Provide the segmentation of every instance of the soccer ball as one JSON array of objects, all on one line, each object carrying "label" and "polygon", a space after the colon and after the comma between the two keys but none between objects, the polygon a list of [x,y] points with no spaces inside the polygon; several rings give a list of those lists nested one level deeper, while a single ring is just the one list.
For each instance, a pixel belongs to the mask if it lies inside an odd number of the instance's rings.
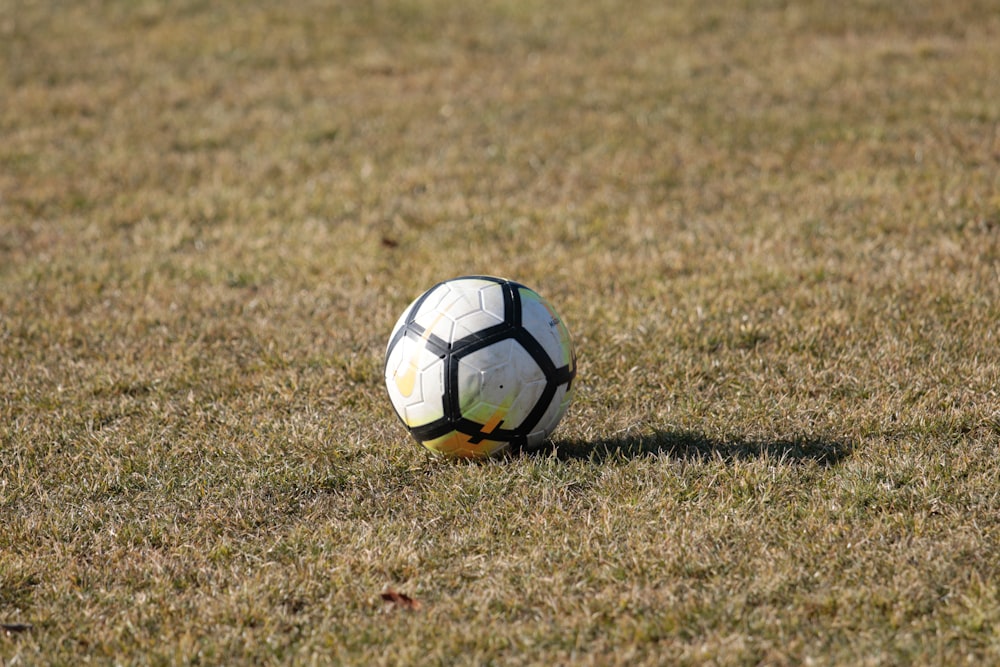
[{"label": "soccer ball", "polygon": [[572,400],[576,361],[568,329],[552,307],[533,290],[510,280],[486,276],[466,276],[439,283],[414,300],[396,322],[386,349],[385,382],[395,412],[415,439],[434,452],[456,457],[487,457],[508,449],[537,448],[552,433]]}]

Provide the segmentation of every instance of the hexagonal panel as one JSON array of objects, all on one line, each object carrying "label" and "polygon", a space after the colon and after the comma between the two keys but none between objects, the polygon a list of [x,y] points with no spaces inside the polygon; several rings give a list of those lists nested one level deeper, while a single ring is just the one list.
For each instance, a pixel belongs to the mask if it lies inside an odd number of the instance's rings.
[{"label": "hexagonal panel", "polygon": [[530,448],[540,446],[555,429],[561,420],[572,399],[572,394],[565,384],[558,387],[547,408],[528,436],[526,446]]},{"label": "hexagonal panel", "polygon": [[443,436],[422,442],[422,444],[432,451],[442,454],[456,456],[474,457],[478,458],[490,456],[506,448],[509,443],[487,440],[472,442],[471,436],[455,431],[453,431]]},{"label": "hexagonal panel", "polygon": [[469,307],[462,303],[469,298],[461,292],[456,293],[449,284],[445,283],[434,288],[419,306],[413,317],[413,322],[423,330],[425,337],[433,335],[446,341],[453,341],[454,323],[454,314],[459,314]]},{"label": "hexagonal panel", "polygon": [[546,351],[552,362],[557,368],[571,364],[573,352],[570,336],[565,324],[549,303],[534,291],[522,286],[519,290],[522,310],[522,325],[537,341]]},{"label": "hexagonal panel", "polygon": [[444,417],[443,402],[445,361],[433,350],[427,348],[423,339],[418,339],[406,334],[388,354],[385,372],[385,379],[391,402],[402,420],[411,428],[423,425]]},{"label": "hexagonal panel", "polygon": [[519,427],[534,407],[545,388],[546,380],[543,371],[527,351],[515,339],[504,339],[460,358],[458,362],[458,376],[459,404],[462,416],[484,425],[483,432],[488,433],[496,428],[513,429]]}]

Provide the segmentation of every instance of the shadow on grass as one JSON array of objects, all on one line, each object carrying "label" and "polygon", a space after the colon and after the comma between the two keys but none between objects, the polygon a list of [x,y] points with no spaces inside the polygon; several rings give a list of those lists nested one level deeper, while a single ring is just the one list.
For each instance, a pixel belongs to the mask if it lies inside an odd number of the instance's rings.
[{"label": "shadow on grass", "polygon": [[650,433],[634,434],[590,440],[553,440],[548,447],[539,450],[540,454],[554,454],[561,460],[587,460],[597,462],[618,459],[631,459],[649,455],[664,454],[674,458],[690,461],[701,461],[716,459],[727,461],[760,459],[765,458],[792,463],[804,463],[813,462],[825,467],[835,465],[851,455],[852,447],[849,443],[836,439],[806,435],[789,439],[757,440],[738,437],[714,438],[697,431],[687,430],[657,430]]}]

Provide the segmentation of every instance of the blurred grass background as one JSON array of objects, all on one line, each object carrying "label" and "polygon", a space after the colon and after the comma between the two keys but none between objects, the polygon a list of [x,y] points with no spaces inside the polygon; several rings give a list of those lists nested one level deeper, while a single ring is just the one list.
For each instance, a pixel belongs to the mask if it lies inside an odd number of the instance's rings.
[{"label": "blurred grass background", "polygon": [[[649,2],[492,0],[463,8],[441,1],[0,2],[0,622],[31,628],[0,631],[0,658],[10,663],[681,664],[945,664],[998,662],[998,505],[1000,261],[1000,3],[988,0],[892,2]],[[395,422],[381,383],[382,352],[393,321],[411,299],[436,281],[467,273],[503,274],[537,289],[561,310],[581,356],[577,400],[545,453],[475,466],[430,459]],[[388,586],[420,600],[420,610],[395,609],[378,596]]]}]

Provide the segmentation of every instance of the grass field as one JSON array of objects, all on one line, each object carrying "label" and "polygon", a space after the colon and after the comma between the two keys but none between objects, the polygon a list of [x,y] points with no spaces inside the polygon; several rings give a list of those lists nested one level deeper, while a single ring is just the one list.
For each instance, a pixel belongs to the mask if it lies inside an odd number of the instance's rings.
[{"label": "grass field", "polygon": [[[1000,1],[713,0],[257,1],[0,0],[0,665],[82,664],[625,665],[694,664],[1000,664]],[[437,460],[411,441],[392,413],[382,381],[383,350],[393,322],[410,300],[438,280],[468,273],[502,274],[536,288],[558,308],[573,333],[580,362],[576,402],[543,452],[472,464]],[[381,599],[388,589],[412,597],[417,608]]]}]

